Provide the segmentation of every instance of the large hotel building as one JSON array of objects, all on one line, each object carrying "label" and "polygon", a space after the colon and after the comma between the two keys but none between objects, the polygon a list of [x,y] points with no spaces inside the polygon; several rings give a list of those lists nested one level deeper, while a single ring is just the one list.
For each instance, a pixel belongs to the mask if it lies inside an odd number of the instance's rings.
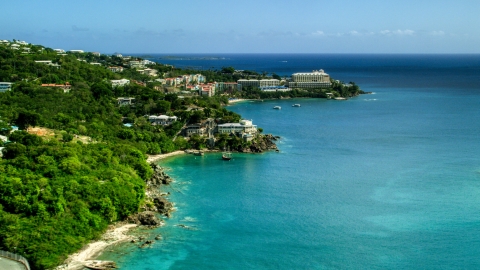
[{"label": "large hotel building", "polygon": [[289,87],[292,88],[326,88],[331,86],[330,76],[321,69],[319,70],[315,70],[310,73],[294,73],[291,78],[292,78],[292,82],[289,82]]}]

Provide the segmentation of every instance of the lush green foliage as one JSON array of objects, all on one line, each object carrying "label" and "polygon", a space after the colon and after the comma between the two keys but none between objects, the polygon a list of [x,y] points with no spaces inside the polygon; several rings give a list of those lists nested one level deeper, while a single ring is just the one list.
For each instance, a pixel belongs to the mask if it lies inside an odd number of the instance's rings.
[{"label": "lush green foliage", "polygon": [[44,141],[40,137],[18,130],[10,136],[11,143],[7,144],[4,153],[4,158],[0,160],[0,249],[13,250],[29,259],[34,269],[42,269],[52,267],[64,260],[66,255],[79,249],[89,240],[97,237],[111,221],[120,220],[137,211],[144,196],[144,183],[142,179],[151,176],[152,170],[145,162],[145,156],[139,151],[129,145],[96,143],[87,144],[79,143],[63,143],[56,140]]}]

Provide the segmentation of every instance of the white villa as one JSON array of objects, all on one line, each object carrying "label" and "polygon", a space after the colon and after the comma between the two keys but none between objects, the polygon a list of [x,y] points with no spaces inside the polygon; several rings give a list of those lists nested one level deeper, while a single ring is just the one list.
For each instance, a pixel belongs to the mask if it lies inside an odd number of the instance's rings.
[{"label": "white villa", "polygon": [[160,115],[161,116],[152,115],[148,117],[149,122],[153,125],[168,125],[176,121],[177,121],[178,117],[174,116]]},{"label": "white villa", "polygon": [[110,81],[112,85],[112,87],[124,86],[129,84],[130,82],[130,80],[126,79],[122,79],[118,80],[110,80]]},{"label": "white villa", "polygon": [[217,127],[217,132],[221,134],[224,133],[231,134],[229,133],[240,134],[253,134],[257,133],[257,126],[252,124],[252,120],[247,120],[243,119],[238,123],[231,123],[219,124]]}]

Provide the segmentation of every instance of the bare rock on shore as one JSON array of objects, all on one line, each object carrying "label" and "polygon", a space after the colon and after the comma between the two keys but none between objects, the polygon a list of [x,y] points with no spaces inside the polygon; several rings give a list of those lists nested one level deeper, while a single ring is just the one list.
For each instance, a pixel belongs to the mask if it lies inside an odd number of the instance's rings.
[{"label": "bare rock on shore", "polygon": [[155,212],[151,211],[144,211],[146,212],[141,212],[129,217],[129,221],[138,224],[146,226],[151,226],[155,227],[163,225],[163,220],[162,220],[155,215]]},{"label": "bare rock on shore", "polygon": [[163,197],[155,197],[153,200],[155,207],[156,205],[157,211],[157,212],[168,217],[173,210],[173,204]]},{"label": "bare rock on shore", "polygon": [[171,177],[167,175],[162,167],[156,164],[151,164],[151,166],[154,172],[151,178],[147,181],[147,185],[151,186],[158,187],[162,185],[167,185],[171,183],[173,181]]},{"label": "bare rock on shore", "polygon": [[278,136],[274,136],[271,134],[267,134],[265,135],[261,135],[256,138],[249,147],[242,148],[238,149],[239,152],[248,153],[260,153],[269,150],[276,150],[277,148],[275,141],[279,138]]}]

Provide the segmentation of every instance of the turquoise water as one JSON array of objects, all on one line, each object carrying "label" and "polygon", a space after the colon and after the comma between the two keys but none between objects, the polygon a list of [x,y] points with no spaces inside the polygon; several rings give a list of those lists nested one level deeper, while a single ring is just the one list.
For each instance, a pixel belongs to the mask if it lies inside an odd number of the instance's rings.
[{"label": "turquoise water", "polygon": [[[343,101],[303,99],[240,103],[229,108],[263,128],[266,132],[281,136],[278,146],[281,151],[258,154],[235,154],[231,162],[222,161],[219,154],[208,154],[203,157],[187,156],[171,158],[161,162],[176,181],[168,190],[172,193],[170,199],[176,203],[177,210],[166,226],[153,231],[165,237],[150,248],[140,250],[128,243],[115,250],[125,253],[117,257],[107,252],[103,257],[116,259],[123,269],[404,269],[480,269],[480,108],[480,87],[422,87],[412,85],[399,88],[392,87],[385,81],[378,80],[361,87],[374,93]],[[181,228],[178,224],[188,225],[189,229]],[[300,102],[301,108],[290,107]],[[278,104],[282,110],[272,110]]]}]

